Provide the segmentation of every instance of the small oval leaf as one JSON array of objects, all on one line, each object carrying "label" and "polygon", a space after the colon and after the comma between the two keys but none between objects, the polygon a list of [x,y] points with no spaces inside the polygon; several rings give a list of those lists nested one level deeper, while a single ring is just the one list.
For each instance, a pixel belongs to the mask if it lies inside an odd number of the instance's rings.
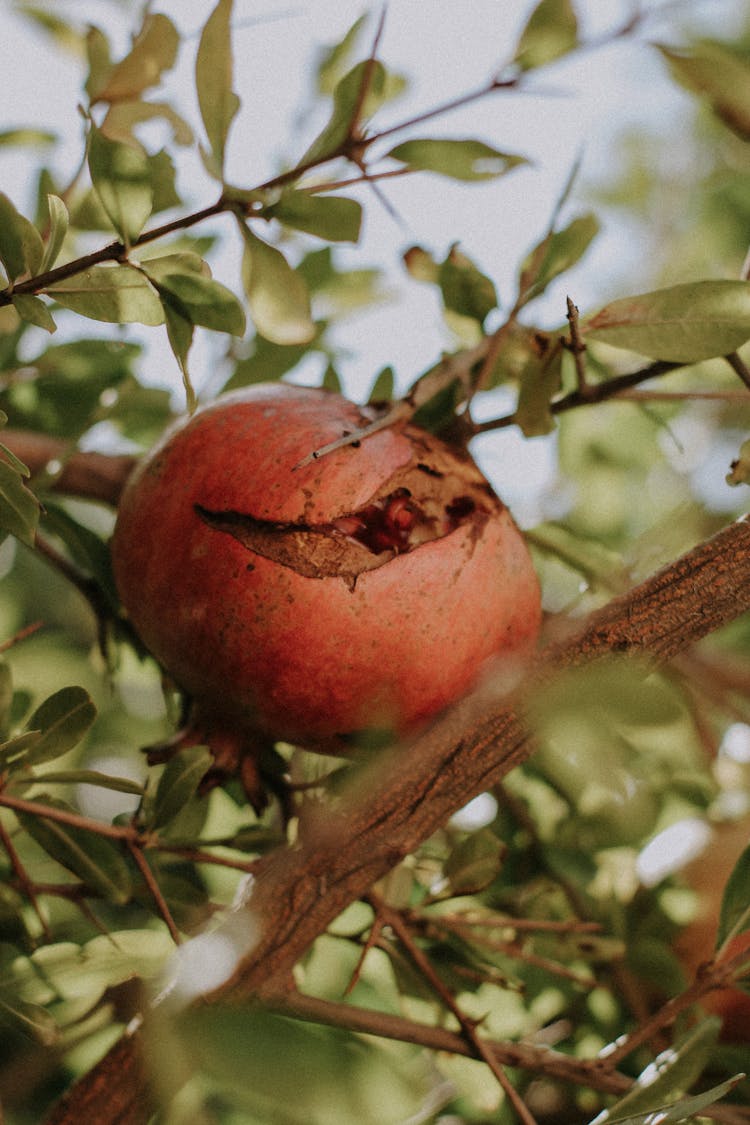
[{"label": "small oval leaf", "polygon": [[88,163],[92,182],[97,195],[114,228],[126,246],[130,246],[137,238],[151,214],[153,206],[153,195],[149,162],[145,151],[138,145],[112,140],[104,135],[99,129],[92,127],[89,140]]},{"label": "small oval leaf", "polygon": [[240,107],[240,101],[233,89],[233,62],[231,44],[231,30],[232,0],[219,0],[203,29],[196,59],[195,76],[199,107],[209,145],[209,151],[201,150],[207,171],[217,179],[222,180],[225,158],[225,148],[230,127]]},{"label": "small oval leaf", "polygon": [[26,765],[37,765],[63,755],[78,744],[96,719],[96,708],[88,693],[82,687],[72,686],[61,689],[45,700],[34,712],[26,724],[28,731],[41,731],[41,737],[26,755]]},{"label": "small oval leaf", "polygon": [[157,292],[143,273],[129,264],[94,266],[65,280],[48,286],[46,292],[60,305],[91,319],[112,323],[139,323],[150,326],[164,323],[164,314]]},{"label": "small oval leaf", "polygon": [[159,781],[154,799],[151,823],[155,829],[167,824],[180,813],[189,800],[194,797],[203,778],[215,762],[209,748],[204,746],[194,746],[179,751],[167,764]]}]

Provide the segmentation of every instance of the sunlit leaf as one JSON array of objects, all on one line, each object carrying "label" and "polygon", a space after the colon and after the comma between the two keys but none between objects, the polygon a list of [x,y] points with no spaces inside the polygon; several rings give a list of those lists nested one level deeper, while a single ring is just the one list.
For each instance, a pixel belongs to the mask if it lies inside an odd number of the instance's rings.
[{"label": "sunlit leaf", "polygon": [[214,763],[214,758],[207,746],[196,746],[183,749],[168,762],[159,781],[154,800],[151,823],[154,828],[162,827],[170,822],[195,795],[204,776]]},{"label": "sunlit leaf", "polygon": [[231,39],[232,0],[219,0],[203,29],[196,59],[196,88],[201,115],[209,145],[208,151],[202,149],[203,160],[209,173],[219,180],[223,179],[226,141],[232,122],[240,107],[239,99],[233,90],[233,65]]},{"label": "sunlit leaf", "polygon": [[55,332],[57,327],[47,305],[40,298],[30,294],[14,294],[11,299],[13,306],[21,319],[50,333]]},{"label": "sunlit leaf", "polygon": [[145,152],[139,145],[127,144],[111,140],[93,126],[89,140],[88,163],[93,185],[101,203],[119,236],[127,246],[133,243],[141,232],[152,211],[153,197],[148,159]]},{"label": "sunlit leaf", "polygon": [[0,531],[13,535],[28,546],[33,547],[40,511],[40,503],[24,482],[24,476],[12,465],[5,460],[0,459]]},{"label": "sunlit leaf", "polygon": [[162,300],[169,343],[181,372],[186,396],[186,409],[191,414],[197,403],[197,398],[190,374],[188,363],[188,355],[193,342],[194,332],[194,326],[192,321],[176,303],[166,290],[162,295]]},{"label": "sunlit leaf", "polygon": [[33,275],[37,273],[44,257],[44,248],[41,236],[34,225],[18,212],[11,200],[5,194],[0,192],[0,259],[11,282],[27,273]]},{"label": "sunlit leaf", "polygon": [[[684,1094],[701,1074],[716,1043],[722,1022],[717,1017],[706,1017],[650,1063],[637,1079],[633,1087],[612,1107],[595,1118],[590,1125],[622,1125],[626,1122],[642,1122],[655,1125],[663,1125],[661,1113],[671,1100]],[[676,1116],[671,1121],[682,1121],[684,1117]],[[658,1113],[649,1123],[648,1115],[654,1115]]]},{"label": "sunlit leaf", "polygon": [[733,461],[730,467],[730,471],[725,478],[728,484],[735,486],[742,484],[750,484],[750,439],[746,439],[740,447],[738,459]]},{"label": "sunlit leaf", "polygon": [[26,756],[27,765],[37,765],[61,756],[77,745],[88,731],[96,718],[96,708],[88,693],[81,687],[71,686],[59,690],[45,700],[34,712],[26,724],[29,731],[41,731],[41,737]]},{"label": "sunlit leaf", "polygon": [[152,326],[164,323],[164,315],[158,294],[142,272],[128,264],[94,266],[65,280],[48,286],[46,292],[62,306],[92,319],[113,323],[139,323]]},{"label": "sunlit leaf", "polygon": [[115,103],[109,109],[101,125],[101,132],[110,139],[132,144],[134,137],[134,130],[138,125],[156,120],[162,119],[170,125],[174,142],[182,146],[190,145],[193,141],[193,132],[188,122],[166,102],[147,102],[135,100]]},{"label": "sunlit leaf", "polygon": [[379,61],[367,60],[359,63],[340,80],[333,93],[333,109],[331,119],[300,160],[301,165],[313,164],[324,161],[341,152],[358,122],[370,116],[384,100],[386,91],[386,70]]},{"label": "sunlit leaf", "polygon": [[482,181],[499,177],[528,161],[522,156],[502,152],[478,140],[472,139],[425,139],[411,139],[395,147],[386,155],[403,163],[413,170],[433,172],[451,178],[463,181]]},{"label": "sunlit leaf", "polygon": [[733,352],[750,338],[750,283],[742,281],[712,280],[677,285],[672,287],[613,301],[587,320],[585,324],[586,337],[630,350],[652,358],[677,363],[694,363]]},{"label": "sunlit leaf", "polygon": [[744,140],[750,140],[750,64],[726,46],[717,42],[703,41],[686,50],[657,45],[674,78],[689,90],[705,97],[718,117]]},{"label": "sunlit leaf", "polygon": [[515,61],[525,70],[543,66],[568,53],[578,46],[578,24],[575,9],[571,0],[540,0],[529,17],[521,36],[515,54]]},{"label": "sunlit leaf", "polygon": [[44,255],[40,267],[40,272],[44,272],[52,268],[62,248],[69,226],[69,216],[66,204],[59,196],[49,193],[46,197],[47,206],[49,217],[49,230],[44,251]]},{"label": "sunlit leaf", "polygon": [[96,100],[111,102],[136,98],[145,90],[158,84],[164,71],[172,68],[176,60],[179,43],[179,36],[171,20],[161,13],[147,15],[129,53],[111,69],[105,84],[96,91]]},{"label": "sunlit leaf", "polygon": [[586,214],[575,219],[564,229],[550,233],[531,251],[522,265],[519,280],[519,290],[525,304],[540,295],[552,281],[577,263],[583,256],[600,229],[599,222],[593,214]]},{"label": "sunlit leaf", "polygon": [[362,216],[362,206],[355,200],[340,196],[312,194],[302,191],[289,191],[282,194],[278,202],[266,210],[267,217],[276,219],[283,224],[332,242],[346,241],[358,242]]},{"label": "sunlit leaf", "polygon": [[242,269],[243,282],[250,310],[256,329],[269,340],[278,344],[299,344],[308,342],[315,336],[315,326],[311,318],[309,296],[303,277],[292,268],[279,250],[258,238],[246,226],[242,225],[245,244]]},{"label": "sunlit leaf", "polygon": [[703,1120],[702,1113],[716,1104],[730,1093],[744,1078],[745,1074],[739,1074],[712,1088],[670,1104],[658,1106],[646,1112],[624,1117],[610,1115],[618,1110],[617,1106],[594,1119],[591,1125],[679,1125],[684,1122]]},{"label": "sunlit leaf", "polygon": [[84,89],[92,103],[97,100],[99,93],[105,86],[108,78],[112,71],[113,65],[111,60],[110,45],[105,33],[98,27],[90,26],[86,35],[85,43],[89,69]]},{"label": "sunlit leaf", "polygon": [[[69,825],[38,814],[16,813],[18,820],[36,843],[55,860],[78,877],[85,885],[111,902],[123,904],[130,899],[132,888],[130,872],[117,845],[94,831]],[[36,798],[37,802],[57,810],[72,811],[68,805],[42,794]]]}]

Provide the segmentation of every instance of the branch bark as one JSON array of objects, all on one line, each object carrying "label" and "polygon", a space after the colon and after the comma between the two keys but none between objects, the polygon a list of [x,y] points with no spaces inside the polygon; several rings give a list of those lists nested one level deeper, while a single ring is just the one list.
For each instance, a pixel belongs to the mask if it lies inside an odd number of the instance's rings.
[{"label": "branch bark", "polygon": [[[339,913],[433,833],[457,809],[494,784],[533,753],[533,739],[522,723],[522,694],[508,702],[478,694],[462,702],[415,742],[363,772],[356,789],[349,794],[346,811],[314,810],[301,824],[298,844],[272,852],[258,862],[247,921],[259,934],[256,944],[224,986],[205,1000],[257,997],[271,1004],[283,1001],[294,964]],[[608,657],[636,654],[660,664],[683,652],[698,640],[750,610],[750,523],[743,517],[590,618],[577,633],[545,649],[523,688],[531,691],[557,670]],[[63,1098],[46,1125],[72,1125],[91,1111],[91,1090],[107,1090],[97,1105],[97,1120],[125,1125],[146,1125],[150,1104],[148,1074],[132,1065],[132,1055],[141,1049],[138,1034],[121,1042]],[[110,1116],[110,1107],[117,1103],[117,1117]]]}]

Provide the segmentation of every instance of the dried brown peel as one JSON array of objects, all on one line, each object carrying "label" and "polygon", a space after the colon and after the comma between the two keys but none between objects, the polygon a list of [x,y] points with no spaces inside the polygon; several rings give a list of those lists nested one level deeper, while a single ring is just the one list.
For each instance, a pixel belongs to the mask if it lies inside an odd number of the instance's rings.
[{"label": "dried brown peel", "polygon": [[429,446],[420,435],[407,430],[415,447],[414,461],[389,478],[362,508],[338,515],[328,523],[276,522],[234,510],[211,510],[196,503],[195,512],[212,528],[229,534],[254,553],[311,578],[340,577],[352,590],[361,574],[379,568],[398,556],[447,535],[469,522],[478,537],[489,515],[503,506],[472,462],[451,451]]}]

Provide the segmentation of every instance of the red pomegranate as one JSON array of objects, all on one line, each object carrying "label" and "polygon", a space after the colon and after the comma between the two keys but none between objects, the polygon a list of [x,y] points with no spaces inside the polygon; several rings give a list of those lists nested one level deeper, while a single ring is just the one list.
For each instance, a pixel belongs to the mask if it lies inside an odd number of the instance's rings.
[{"label": "red pomegranate", "polygon": [[493,657],[521,655],[534,643],[540,620],[539,587],[524,540],[509,514],[469,456],[411,425],[392,426],[300,466],[314,450],[371,422],[376,413],[325,391],[269,383],[226,395],[174,427],[136,469],[122,497],[112,545],[115,576],[125,609],[146,647],[191,698],[204,721],[221,729],[240,729],[318,749],[342,749],[362,731],[375,728],[407,733],[471,689]]}]

